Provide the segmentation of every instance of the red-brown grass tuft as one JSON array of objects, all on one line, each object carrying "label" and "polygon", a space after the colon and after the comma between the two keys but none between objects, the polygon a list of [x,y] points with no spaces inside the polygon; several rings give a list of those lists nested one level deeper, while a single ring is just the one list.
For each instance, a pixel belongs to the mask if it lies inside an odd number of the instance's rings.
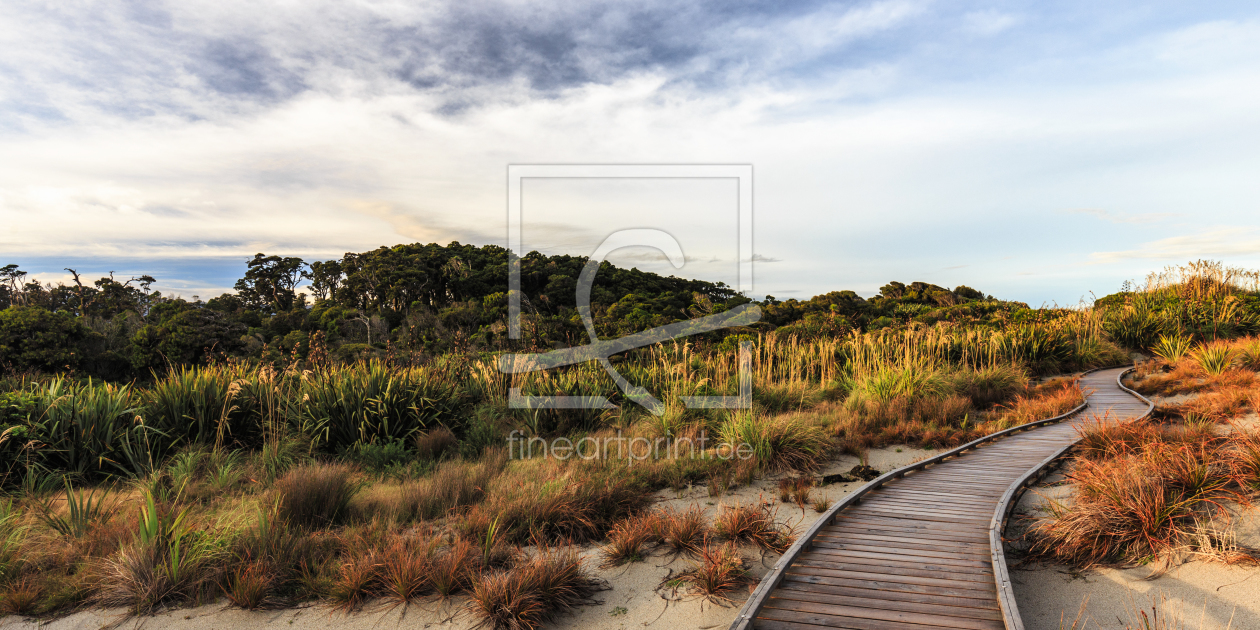
[{"label": "red-brown grass tuft", "polygon": [[560,550],[554,549],[545,550],[513,569],[522,580],[536,589],[543,604],[548,618],[559,612],[565,611],[583,603],[589,603],[594,593],[606,587],[603,583],[587,574],[583,568],[578,553],[572,547]]},{"label": "red-brown grass tuft", "polygon": [[604,588],[603,583],[589,576],[583,569],[576,551],[569,549],[563,551],[546,550],[510,570],[493,573],[481,577],[473,587],[468,607],[480,620],[479,625],[490,626],[496,630],[532,630],[561,612],[591,601],[592,594]]},{"label": "red-brown grass tuft", "polygon": [[745,505],[738,504],[733,506],[725,506],[715,519],[713,529],[715,534],[734,542],[751,544],[776,553],[783,553],[792,543],[794,539],[791,533],[782,531],[775,522],[775,513],[765,506],[757,504]]},{"label": "red-brown grass tuft", "polygon": [[423,595],[429,588],[430,549],[417,541],[398,538],[387,548],[380,562],[379,573],[380,590],[383,596],[397,605],[406,605]]},{"label": "red-brown grass tuft", "polygon": [[42,590],[37,583],[29,579],[22,579],[11,583],[0,592],[0,613],[12,615],[29,615],[35,613],[42,595]]},{"label": "red-brown grass tuft", "polygon": [[481,553],[471,541],[461,537],[456,539],[448,546],[434,552],[429,562],[428,579],[431,586],[441,597],[448,597],[471,586],[480,568]]},{"label": "red-brown grass tuft", "polygon": [[254,561],[239,566],[234,572],[230,573],[223,587],[224,595],[234,604],[245,609],[257,609],[265,603],[270,593],[271,584],[274,578],[271,568],[264,562]]},{"label": "red-brown grass tuft", "polygon": [[609,544],[601,549],[601,554],[604,560],[604,567],[615,566],[629,562],[641,561],[645,543],[653,538],[654,516],[650,515],[638,515],[626,519],[615,524],[610,530],[608,536]]},{"label": "red-brown grass tuft", "polygon": [[1208,432],[1143,423],[1124,428],[1100,427],[1085,433],[1090,455],[1077,459],[1069,478],[1075,487],[1071,506],[1052,506],[1053,516],[1033,528],[1034,553],[1085,566],[1135,563],[1170,555],[1182,549],[1193,547],[1193,535],[1199,523],[1208,521],[1230,502],[1246,502],[1247,498],[1235,483],[1237,466],[1231,466],[1228,440]]},{"label": "red-brown grass tuft", "polygon": [[727,594],[731,591],[751,582],[742,556],[737,545],[733,541],[722,544],[711,544],[706,540],[699,550],[699,560],[690,569],[679,575],[676,579],[678,583],[687,586],[691,591],[717,603],[723,603],[731,601]]},{"label": "red-brown grass tuft", "polygon": [[533,630],[541,625],[545,617],[545,607],[538,592],[518,577],[514,572],[504,571],[483,576],[473,587],[469,602],[469,609],[480,620],[478,626],[488,626],[496,630]]},{"label": "red-brown grass tuft", "polygon": [[656,522],[656,536],[676,553],[698,551],[705,538],[709,533],[707,520],[698,506],[693,506],[685,511],[663,511],[658,513],[658,518]]},{"label": "red-brown grass tuft", "polygon": [[373,549],[364,554],[347,560],[342,565],[327,594],[335,609],[349,613],[358,609],[368,600],[372,598],[379,586],[378,577],[381,564],[379,557]]}]

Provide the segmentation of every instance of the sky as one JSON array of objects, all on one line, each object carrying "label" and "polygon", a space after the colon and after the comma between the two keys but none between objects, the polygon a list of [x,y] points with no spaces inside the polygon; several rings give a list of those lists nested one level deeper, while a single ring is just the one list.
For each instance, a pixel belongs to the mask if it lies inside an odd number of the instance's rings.
[{"label": "sky", "polygon": [[[843,288],[869,296],[890,280],[967,286],[1032,304],[1076,304],[1161,268],[1203,258],[1260,268],[1260,6],[1246,2],[953,2],[902,0],[863,2],[656,1],[612,2],[234,2],[16,2],[0,13],[0,265],[14,263],[43,281],[68,281],[67,266],[89,276],[153,274],[163,292],[206,298],[229,290],[255,252],[322,260],[403,242],[506,244],[508,164],[749,164],[754,172],[754,297],[802,298]],[[679,271],[646,253],[623,249],[617,263],[684,276],[725,279],[739,256],[722,210],[734,190],[724,182],[532,182],[523,190],[525,246],[550,253],[590,254],[611,229],[670,224],[689,261]]]}]

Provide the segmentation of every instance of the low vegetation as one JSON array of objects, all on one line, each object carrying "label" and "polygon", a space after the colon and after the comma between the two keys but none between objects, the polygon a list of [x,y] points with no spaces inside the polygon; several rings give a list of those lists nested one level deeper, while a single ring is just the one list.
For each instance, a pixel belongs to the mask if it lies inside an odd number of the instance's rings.
[{"label": "low vegetation", "polygon": [[[245,609],[314,601],[342,611],[459,596],[477,617],[494,628],[531,628],[594,596],[602,586],[582,570],[571,545],[594,543],[608,566],[671,553],[694,563],[673,586],[719,601],[747,581],[745,551],[782,553],[794,540],[765,505],[723,505],[711,520],[697,510],[651,510],[653,492],[704,484],[713,498],[772,473],[789,480],[783,494],[791,509],[826,510],[830,502],[807,480],[830,457],[895,444],[948,448],[1003,428],[1068,412],[1083,401],[1074,379],[1046,375],[1129,362],[1129,350],[1152,350],[1165,359],[1144,365],[1139,387],[1168,394],[1200,393],[1197,399],[1163,406],[1145,438],[1100,432],[1086,439],[1103,456],[1081,459],[1082,479],[1104,480],[1140,469],[1156,478],[1130,496],[1098,499],[1090,514],[1043,532],[1077,562],[1129,561],[1194,542],[1197,523],[1255,488],[1260,445],[1195,428],[1255,408],[1255,315],[1249,290],[1218,280],[1158,284],[1101,299],[1094,308],[1030,309],[967,289],[893,283],[869,301],[842,291],[805,301],[763,300],[764,324],[635,350],[611,358],[619,374],[664,402],[657,415],[627,399],[601,366],[585,365],[512,376],[498,370],[506,352],[541,352],[574,339],[570,305],[541,299],[563,274],[536,260],[526,295],[539,309],[525,318],[528,340],[507,342],[501,326],[506,295],[488,290],[494,259],[457,247],[416,253],[445,290],[378,294],[362,264],[395,254],[359,255],[339,272],[320,266],[323,297],[309,306],[287,284],[268,294],[257,290],[294,261],[258,259],[240,293],[198,305],[100,284],[132,301],[138,321],[86,292],[76,315],[68,292],[9,289],[0,335],[7,369],[0,387],[0,612],[46,617],[93,605],[119,605],[138,613],[223,599]],[[614,336],[748,302],[725,288],[614,270],[595,310],[599,332]],[[1137,533],[1088,544],[1090,527],[1124,525],[1156,490],[1192,506]],[[604,396],[616,406],[608,409],[527,409],[505,404],[514,389],[528,396]],[[686,408],[681,396],[736,396],[740,390],[740,346],[747,340],[752,409]],[[75,366],[61,350],[17,344],[21,329],[52,325],[92,358]],[[568,441],[567,459],[534,450],[535,441]],[[187,345],[231,338],[224,353]]]},{"label": "low vegetation", "polygon": [[1189,554],[1231,563],[1260,561],[1260,550],[1238,546],[1229,527],[1232,513],[1240,506],[1249,506],[1260,487],[1260,434],[1254,426],[1236,425],[1233,421],[1260,410],[1257,374],[1249,363],[1235,359],[1257,343],[1250,337],[1231,340],[1217,340],[1167,353],[1140,365],[1131,387],[1150,396],[1181,397],[1172,402],[1159,401],[1154,414],[1145,420],[1117,424],[1106,417],[1085,428],[1068,476],[1073,491],[1070,503],[1052,506],[1052,515],[1033,528],[1034,554],[1082,566],[1146,564],[1156,560],[1169,563]]}]

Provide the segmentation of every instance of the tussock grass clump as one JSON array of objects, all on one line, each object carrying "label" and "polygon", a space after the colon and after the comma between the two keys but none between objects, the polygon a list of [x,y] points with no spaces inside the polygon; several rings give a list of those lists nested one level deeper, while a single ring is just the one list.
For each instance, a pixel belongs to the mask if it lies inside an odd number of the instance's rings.
[{"label": "tussock grass clump", "polygon": [[259,509],[256,524],[239,534],[233,544],[234,563],[229,568],[223,583],[224,594],[240,607],[255,608],[267,603],[297,600],[318,594],[303,586],[312,569],[319,566],[332,555],[333,545],[277,516],[278,505]]},{"label": "tussock grass clump", "polygon": [[687,587],[690,591],[716,603],[724,603],[732,601],[727,595],[730,591],[750,583],[746,563],[737,546],[734,542],[718,544],[705,541],[698,551],[699,559],[694,565],[676,578],[678,583]]},{"label": "tussock grass clump", "polygon": [[478,462],[453,461],[442,464],[434,474],[427,478],[407,483],[401,488],[395,509],[400,521],[409,521],[440,518],[451,511],[473,505],[483,500],[492,480],[502,473],[507,464],[507,453],[501,449],[487,451]]},{"label": "tussock grass clump", "polygon": [[762,549],[776,553],[783,553],[791,546],[795,538],[792,533],[781,530],[775,520],[776,513],[766,506],[758,504],[737,504],[732,506],[725,506],[714,520],[713,533],[732,542],[754,545]]},{"label": "tussock grass clump", "polygon": [[387,548],[381,560],[380,573],[381,589],[385,597],[397,605],[406,605],[426,593],[430,588],[428,573],[432,549],[431,545],[422,546],[413,540],[397,539]]},{"label": "tussock grass clump", "polygon": [[751,448],[755,459],[765,470],[814,470],[834,447],[831,440],[824,429],[811,421],[805,414],[796,414],[767,417],[749,412],[735,412],[730,414],[720,427],[720,438],[724,443],[734,445],[746,445]]},{"label": "tussock grass clump", "polygon": [[533,630],[541,625],[546,615],[544,605],[538,592],[516,574],[508,570],[484,576],[476,582],[470,595],[469,609],[480,621],[478,626],[487,626],[496,630]]},{"label": "tussock grass clump", "polygon": [[277,496],[277,515],[294,526],[309,528],[327,527],[337,522],[344,512],[359,487],[351,478],[352,470],[346,465],[313,463],[293,468],[277,480],[274,488]]},{"label": "tussock grass clump", "polygon": [[502,542],[519,544],[541,542],[550,544],[590,542],[603,539],[613,524],[645,506],[648,500],[644,484],[633,475],[628,474],[624,463],[611,460],[573,463],[549,459],[514,461],[507,472],[492,481],[484,501],[471,507],[461,519],[463,530],[476,540],[485,540],[494,525]]},{"label": "tussock grass clump", "polygon": [[1019,366],[1011,364],[999,364],[971,370],[960,370],[950,377],[950,388],[956,394],[964,396],[970,400],[972,406],[978,409],[983,409],[1007,400],[1025,389],[1027,376]]},{"label": "tussock grass clump", "polygon": [[234,532],[228,527],[197,527],[190,517],[187,508],[175,514],[156,505],[152,495],[147,495],[140,509],[136,541],[105,560],[101,587],[96,596],[96,602],[104,606],[125,607],[136,613],[146,613],[163,604],[207,601],[219,590],[218,585]]},{"label": "tussock grass clump", "polygon": [[235,571],[229,573],[223,584],[223,592],[230,602],[239,607],[250,610],[259,608],[266,602],[271,592],[271,584],[276,578],[268,562],[252,561],[239,566]]},{"label": "tussock grass clump", "polygon": [[380,580],[381,557],[375,549],[370,549],[363,553],[351,557],[342,563],[328,591],[328,598],[334,609],[348,613],[357,610],[367,601],[375,596],[380,587]]},{"label": "tussock grass clump", "polygon": [[415,441],[415,450],[417,458],[429,460],[437,460],[447,453],[455,450],[458,446],[458,441],[455,435],[447,428],[442,425],[432,430],[417,434]]},{"label": "tussock grass clump", "polygon": [[1108,564],[1134,564],[1157,558],[1168,560],[1180,553],[1200,548],[1196,534],[1203,524],[1224,513],[1228,504],[1248,502],[1240,471],[1247,469],[1248,453],[1230,436],[1219,436],[1200,427],[1167,427],[1147,422],[1117,427],[1100,424],[1085,431],[1083,455],[1076,460],[1069,478],[1074,486],[1071,506],[1052,505],[1052,517],[1037,524],[1031,532],[1036,554],[1087,567]]},{"label": "tussock grass clump", "polygon": [[456,539],[449,545],[433,552],[429,559],[428,574],[427,578],[434,591],[443,597],[448,597],[462,590],[471,588],[481,567],[482,553],[473,542],[462,537]]},{"label": "tussock grass clump", "polygon": [[602,582],[591,577],[583,569],[576,552],[570,549],[563,551],[545,550],[527,561],[509,570],[492,573],[481,577],[473,586],[468,605],[469,609],[479,620],[481,626],[488,626],[496,630],[533,630],[563,611],[588,602],[593,594],[605,588]]},{"label": "tussock grass clump", "polygon": [[34,614],[38,609],[43,593],[38,583],[30,579],[23,579],[15,581],[0,589],[0,614],[11,615],[27,615]]},{"label": "tussock grass clump", "polygon": [[654,538],[654,517],[650,515],[638,515],[626,519],[615,524],[610,530],[608,535],[609,543],[601,549],[601,554],[604,560],[603,567],[609,567],[643,560],[644,545]]},{"label": "tussock grass clump", "polygon": [[655,528],[656,538],[676,553],[689,552],[694,552],[698,550],[709,533],[708,521],[698,506],[693,506],[683,511],[671,510],[664,510],[656,512]]}]

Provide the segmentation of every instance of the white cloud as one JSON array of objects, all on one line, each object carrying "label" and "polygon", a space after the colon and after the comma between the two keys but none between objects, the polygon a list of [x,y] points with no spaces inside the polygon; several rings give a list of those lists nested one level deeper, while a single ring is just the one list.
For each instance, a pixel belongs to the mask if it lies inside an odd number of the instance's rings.
[{"label": "white cloud", "polygon": [[[244,257],[263,251],[315,258],[412,241],[503,243],[505,168],[508,163],[753,163],[756,171],[757,249],[792,254],[758,269],[757,292],[876,287],[891,279],[926,279],[1039,302],[1060,288],[1013,281],[1011,269],[1043,269],[1072,256],[1098,262],[1136,259],[1132,252],[1083,250],[1052,227],[1086,218],[1054,216],[1068,207],[1108,223],[1090,222],[1087,236],[1120,235],[1133,228],[1152,243],[1132,251],[1241,256],[1246,248],[1160,244],[1180,237],[1170,217],[1194,214],[1202,223],[1256,227],[1258,158],[1252,141],[1260,131],[1260,59],[1254,21],[1241,19],[1112,32],[1102,45],[1040,17],[895,1],[728,16],[711,8],[604,4],[548,9],[541,3],[473,4],[464,14],[446,5],[285,5],[173,4],[142,21],[90,2],[84,15],[16,11],[0,18],[0,78],[0,102],[26,107],[0,115],[0,240],[8,255],[178,258]],[[1066,287],[1112,272],[1095,267],[1056,272]],[[1018,33],[1018,49],[958,33],[960,22],[973,34]],[[477,29],[506,39],[500,51],[474,36]]]},{"label": "white cloud", "polygon": [[1091,263],[1110,263],[1130,259],[1186,261],[1217,258],[1259,260],[1260,256],[1260,231],[1253,226],[1227,227],[1191,234],[1170,237],[1143,243],[1138,249],[1092,253],[1089,258]]}]

